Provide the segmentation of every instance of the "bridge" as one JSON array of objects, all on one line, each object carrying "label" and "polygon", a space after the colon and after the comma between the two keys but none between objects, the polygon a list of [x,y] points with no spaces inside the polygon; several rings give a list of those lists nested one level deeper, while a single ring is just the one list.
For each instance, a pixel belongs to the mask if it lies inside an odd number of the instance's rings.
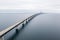
[{"label": "bridge", "polygon": [[16,28],[16,32],[18,32],[19,31],[17,27],[22,24],[22,29],[24,26],[24,21],[25,23],[26,24],[35,17],[41,13],[37,13],[39,14],[35,14],[19,22],[15,24],[4,30],[0,32],[0,40],[4,40],[4,35],[5,35],[9,32],[15,28]]},{"label": "bridge", "polygon": [[[0,40],[5,40],[5,38],[6,36],[5,35],[8,34],[7,36],[9,36],[9,34],[8,33],[11,32],[12,30],[14,31],[15,30],[15,34],[14,33],[12,37],[6,40],[60,40],[60,14],[41,14],[42,13],[35,14],[9,27],[6,29],[0,32]],[[19,27],[21,27],[20,29]],[[21,25],[21,26],[18,25]],[[15,29],[13,30],[13,29]],[[32,19],[33,19],[33,20]],[[22,26],[22,27],[21,26]]]}]

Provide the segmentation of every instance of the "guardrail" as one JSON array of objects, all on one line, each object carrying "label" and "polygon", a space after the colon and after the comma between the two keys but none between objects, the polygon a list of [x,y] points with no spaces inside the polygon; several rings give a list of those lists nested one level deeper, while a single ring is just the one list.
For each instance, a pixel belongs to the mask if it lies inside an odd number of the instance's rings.
[{"label": "guardrail", "polygon": [[4,35],[5,35],[13,29],[16,28],[16,32],[17,31],[19,30],[15,27],[18,27],[21,23],[23,28],[24,24],[24,22],[28,23],[29,21],[41,13],[37,13],[39,14],[35,14],[23,20],[22,21],[15,24],[11,26],[0,32],[0,40],[4,40]]}]

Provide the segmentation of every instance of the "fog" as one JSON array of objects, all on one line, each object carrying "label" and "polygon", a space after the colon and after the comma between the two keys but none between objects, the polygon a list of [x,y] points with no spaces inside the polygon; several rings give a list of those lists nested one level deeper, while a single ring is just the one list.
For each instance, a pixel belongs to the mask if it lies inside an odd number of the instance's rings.
[{"label": "fog", "polygon": [[60,0],[0,0],[0,13],[5,12],[16,12],[14,11],[18,12],[18,9],[21,13],[21,9],[23,13],[23,11],[26,12],[28,11],[26,10],[30,10],[27,12],[41,12],[39,11],[44,12],[49,13],[47,12],[52,13],[60,13]]}]

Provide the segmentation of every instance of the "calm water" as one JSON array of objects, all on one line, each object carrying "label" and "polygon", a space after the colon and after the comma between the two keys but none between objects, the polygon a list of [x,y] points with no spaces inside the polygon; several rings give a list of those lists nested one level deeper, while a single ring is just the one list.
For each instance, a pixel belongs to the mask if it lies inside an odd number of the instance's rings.
[{"label": "calm water", "polygon": [[[10,40],[8,39],[13,40],[59,40],[60,38],[60,14],[42,14],[36,17],[27,24],[20,32],[16,34],[15,31],[16,30],[13,30],[7,34],[5,36],[5,40]],[[1,26],[0,30],[1,28],[4,29],[13,24],[16,23],[16,19],[18,22],[20,19],[25,17],[25,15],[28,15],[26,17],[32,14],[2,14],[1,15],[0,19],[1,18],[0,24],[1,24],[0,28]],[[20,17],[20,15],[21,15],[21,16]],[[23,15],[24,15],[24,16],[23,17]],[[13,34],[14,34],[14,35],[13,36]]]}]

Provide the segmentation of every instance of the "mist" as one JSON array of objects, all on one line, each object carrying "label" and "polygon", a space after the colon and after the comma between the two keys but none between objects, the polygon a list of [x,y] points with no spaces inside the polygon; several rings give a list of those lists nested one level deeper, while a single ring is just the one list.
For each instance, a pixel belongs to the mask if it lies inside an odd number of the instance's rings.
[{"label": "mist", "polygon": [[19,12],[17,13],[24,12],[28,12],[26,13],[31,12],[36,13],[40,12],[51,13],[60,13],[60,0],[0,0],[0,13],[5,13],[3,12],[8,13],[14,13]]}]

